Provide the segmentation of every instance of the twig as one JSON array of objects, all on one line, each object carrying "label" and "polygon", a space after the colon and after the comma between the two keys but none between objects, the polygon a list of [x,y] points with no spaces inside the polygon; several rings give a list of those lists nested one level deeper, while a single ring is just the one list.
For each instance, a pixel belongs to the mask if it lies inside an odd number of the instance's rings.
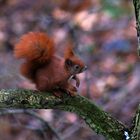
[{"label": "twig", "polygon": [[8,110],[2,109],[0,111],[0,115],[16,114],[23,114],[21,113],[26,114],[27,114],[41,121],[42,123],[45,127],[45,130],[47,127],[50,131],[51,129],[51,132],[55,135],[58,140],[63,140],[55,129],[46,121],[42,118],[36,113],[30,110],[23,109],[25,110],[21,109],[15,109],[17,110],[13,109],[15,110],[11,109],[10,110],[6,109]]},{"label": "twig", "polygon": [[37,114],[34,112],[30,110],[29,112],[29,110],[25,110],[25,113],[30,115],[39,120],[48,128],[51,130],[58,140],[63,140],[56,130],[46,121]]}]

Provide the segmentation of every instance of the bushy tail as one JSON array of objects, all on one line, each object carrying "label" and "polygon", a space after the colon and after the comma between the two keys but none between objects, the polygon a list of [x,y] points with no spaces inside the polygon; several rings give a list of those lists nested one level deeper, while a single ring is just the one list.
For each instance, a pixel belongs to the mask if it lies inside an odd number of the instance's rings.
[{"label": "bushy tail", "polygon": [[48,37],[45,33],[37,32],[30,32],[30,33],[23,35],[20,40],[16,45],[14,50],[14,54],[16,58],[23,58],[27,60],[27,62],[29,61],[33,61],[38,63],[42,63],[47,61],[51,58],[54,53],[54,43],[52,39]]},{"label": "bushy tail", "polygon": [[14,54],[16,58],[22,58],[26,60],[21,66],[20,70],[22,75],[29,79],[33,82],[34,82],[35,78],[35,74],[36,72],[43,64],[48,62],[52,57],[54,53],[54,44],[51,38],[48,37],[45,33],[35,32],[30,32],[30,33],[23,35],[20,40],[16,45],[14,50]]}]

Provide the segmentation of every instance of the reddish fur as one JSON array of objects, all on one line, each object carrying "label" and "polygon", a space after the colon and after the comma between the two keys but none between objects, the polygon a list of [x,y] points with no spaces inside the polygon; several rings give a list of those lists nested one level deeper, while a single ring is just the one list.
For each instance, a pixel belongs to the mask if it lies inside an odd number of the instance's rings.
[{"label": "reddish fur", "polygon": [[[57,55],[54,51],[54,44],[52,40],[44,33],[40,33],[40,32],[35,33],[31,32],[23,36],[16,46],[15,47],[14,53],[17,58],[24,58],[26,62],[21,65],[21,74],[29,79],[36,84],[37,89],[41,91],[54,91],[59,89],[57,88],[63,89],[67,91],[72,95],[76,92],[76,87],[72,86],[68,81],[70,77],[74,74],[69,71],[69,66],[72,71],[74,66],[70,66],[69,65],[66,67],[65,59],[69,59],[74,63],[72,64],[77,64],[82,68],[85,66],[83,62],[76,56],[75,56],[73,51],[72,50],[69,46],[65,52],[65,58],[62,58]],[[79,82],[77,76],[75,81]]]},{"label": "reddish fur", "polygon": [[50,59],[54,53],[54,44],[51,38],[49,38],[46,34],[38,32],[30,32],[30,33],[23,35],[20,40],[19,43],[16,44],[15,48],[14,53],[17,58],[25,58],[29,60],[27,61],[37,60],[39,62],[45,61]]},{"label": "reddish fur", "polygon": [[61,4],[60,2],[60,6],[63,10],[68,11],[77,12],[87,9],[92,5],[92,1],[90,0],[86,0],[80,1],[82,0],[76,0],[75,2],[66,0],[60,0]]}]

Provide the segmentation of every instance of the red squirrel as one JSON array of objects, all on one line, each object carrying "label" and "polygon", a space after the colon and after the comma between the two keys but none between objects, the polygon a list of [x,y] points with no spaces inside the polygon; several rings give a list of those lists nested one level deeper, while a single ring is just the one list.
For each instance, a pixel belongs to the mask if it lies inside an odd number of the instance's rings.
[{"label": "red squirrel", "polygon": [[[86,70],[87,68],[83,62],[83,61],[78,58],[79,57],[74,54],[72,47],[67,47],[65,51],[64,52],[64,57],[61,57],[56,54],[54,42],[48,35],[42,32],[29,32],[21,37],[20,41],[16,44],[14,50],[14,54],[16,58],[22,58],[26,61],[21,65],[21,67],[20,71],[22,75],[29,79],[35,84],[37,89],[41,91],[46,91],[55,93],[59,91],[64,91],[68,93],[72,96],[74,96],[77,91],[77,87],[79,87],[80,83],[80,81],[76,75]],[[69,80],[74,79],[76,80],[76,87],[71,84]]]}]

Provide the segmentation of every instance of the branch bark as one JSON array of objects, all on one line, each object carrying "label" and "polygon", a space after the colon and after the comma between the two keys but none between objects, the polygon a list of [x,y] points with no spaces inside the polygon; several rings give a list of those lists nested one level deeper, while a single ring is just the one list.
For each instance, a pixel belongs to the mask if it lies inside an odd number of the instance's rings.
[{"label": "branch bark", "polygon": [[133,3],[135,11],[136,23],[137,34],[138,42],[138,50],[137,48],[139,57],[140,55],[140,1],[138,0],[133,0]]},{"label": "branch bark", "polygon": [[25,109],[29,108],[34,109],[59,109],[61,110],[73,112],[77,114],[83,118],[89,126],[92,129],[98,133],[102,134],[107,138],[111,140],[122,140],[124,136],[124,132],[126,128],[123,124],[115,119],[95,105],[95,104],[84,97],[78,95],[74,97],[70,97],[69,95],[65,94],[64,93],[62,98],[58,98],[49,93],[43,93],[38,91],[24,90],[18,89],[20,90],[0,90],[0,108],[15,108],[21,109],[19,108]]},{"label": "branch bark", "polygon": [[140,138],[140,104],[139,106],[134,119],[134,123],[133,126],[134,126],[132,130],[130,131],[132,132],[131,136],[131,140],[139,140]]}]

